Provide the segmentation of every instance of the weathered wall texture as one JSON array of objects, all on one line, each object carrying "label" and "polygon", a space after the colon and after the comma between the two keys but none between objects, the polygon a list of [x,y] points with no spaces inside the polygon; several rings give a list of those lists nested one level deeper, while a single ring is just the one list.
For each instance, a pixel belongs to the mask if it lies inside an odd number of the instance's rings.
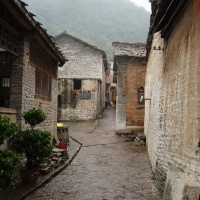
[{"label": "weathered wall texture", "polygon": [[126,126],[126,95],[122,94],[124,93],[124,83],[123,79],[127,72],[127,67],[126,63],[122,62],[119,62],[119,66],[117,73],[117,85],[116,90],[117,88],[116,109],[116,130],[123,128]]},{"label": "weathered wall texture", "polygon": [[63,53],[69,61],[65,63],[64,67],[59,68],[59,72],[58,77],[61,78],[73,78],[82,79],[80,78],[86,79],[84,78],[90,79],[88,78],[95,79],[101,79],[102,81],[102,75],[103,71],[102,67],[103,65],[102,54],[101,52],[94,49],[70,37],[65,36],[60,38],[56,39],[56,43],[57,42],[59,47],[61,48]]},{"label": "weathered wall texture", "polygon": [[141,63],[143,63],[143,59],[139,60],[135,60],[131,62],[128,63],[127,68],[127,85],[126,104],[126,123],[127,125],[136,126],[144,126],[144,105],[138,105],[138,89],[145,86],[145,74],[146,67]]},{"label": "weathered wall texture", "polygon": [[[86,120],[95,119],[101,116],[105,103],[105,71],[103,61],[103,56],[101,51],[87,44],[86,43],[67,34],[63,33],[55,38],[58,45],[62,50],[63,53],[68,60],[62,68],[59,68],[58,78],[60,79],[60,83],[64,83],[64,88],[62,89],[59,83],[59,93],[62,99],[61,112],[61,116],[60,120]],[[75,91],[76,93],[76,101],[75,105],[71,102],[69,102],[71,97],[70,96],[73,91],[73,79],[77,79],[82,81],[81,87],[79,91]],[[80,99],[80,92],[84,92],[88,90],[91,94],[91,99]],[[66,98],[66,92],[69,95]]]},{"label": "weathered wall texture", "polygon": [[15,61],[12,65],[11,90],[10,93],[11,93],[10,106],[13,108],[18,108],[18,112],[17,121],[21,126],[23,130],[26,126],[21,114],[25,111],[34,107],[41,108],[47,115],[47,119],[37,128],[50,131],[53,136],[57,131],[57,124],[56,126],[57,120],[57,79],[52,78],[52,83],[51,100],[44,100],[40,98],[35,98],[35,68],[29,64],[29,42],[25,39],[22,43],[22,47],[23,51],[19,58],[15,60]]},{"label": "weathered wall texture", "polygon": [[120,58],[122,59],[118,59],[117,84],[117,95],[116,116],[116,130],[119,130],[127,125],[130,126],[143,126],[144,124],[144,105],[141,105],[143,106],[138,105],[138,88],[140,87],[144,87],[145,81],[145,68],[143,64],[143,60],[142,58],[138,59],[133,59],[133,61],[129,61],[132,59]]},{"label": "weathered wall texture", "polygon": [[[169,167],[172,166],[176,167],[185,175],[183,176],[190,179],[190,185],[200,185],[200,153],[196,153],[200,136],[200,88],[200,61],[199,57],[200,53],[200,12],[194,12],[194,1],[191,0],[185,11],[174,27],[168,39],[163,42],[158,32],[154,36],[151,52],[148,60],[145,92],[146,98],[151,98],[151,101],[146,102],[145,117],[145,131],[148,141],[148,148],[150,160],[155,174],[157,185],[162,191],[168,174]],[[153,46],[159,46],[164,47],[164,51],[154,51]],[[183,197],[179,197],[180,200],[185,197],[191,198],[183,191],[182,193]],[[180,184],[187,182],[180,178]],[[175,199],[171,197],[167,199]]]},{"label": "weathered wall texture", "polygon": [[[162,142],[164,146],[165,142],[165,137],[163,137],[165,134],[163,127],[164,120],[163,117],[163,108],[164,104],[162,96],[162,82],[164,61],[163,60],[163,51],[151,51],[151,53],[148,60],[148,63],[146,71],[145,90],[145,98],[148,99],[152,99],[150,100],[146,100],[145,103],[145,133],[147,137],[149,158],[150,158],[153,170],[155,173],[157,165],[158,157],[158,155],[161,160],[164,153],[163,151],[161,154],[162,148]],[[153,40],[152,47],[152,49],[155,45],[163,47],[164,43],[163,44],[163,39],[160,38],[160,34],[156,33]]]},{"label": "weathered wall texture", "polygon": [[88,92],[91,94],[91,98],[87,99],[81,99],[80,96],[80,92],[73,92],[73,79],[60,79],[59,84],[59,92],[61,95],[62,99],[61,106],[62,112],[60,120],[62,121],[67,120],[91,120],[97,118],[100,113],[98,113],[98,110],[100,101],[98,101],[98,99],[100,95],[99,86],[100,88],[100,82],[97,80],[82,80],[82,91]]}]

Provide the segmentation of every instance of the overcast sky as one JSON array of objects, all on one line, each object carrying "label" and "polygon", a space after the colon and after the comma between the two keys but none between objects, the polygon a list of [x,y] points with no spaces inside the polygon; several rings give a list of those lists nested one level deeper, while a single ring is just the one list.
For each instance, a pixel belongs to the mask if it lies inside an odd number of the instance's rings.
[{"label": "overcast sky", "polygon": [[137,5],[140,6],[144,7],[147,11],[151,12],[151,3],[150,5],[149,0],[130,0],[133,2]]}]

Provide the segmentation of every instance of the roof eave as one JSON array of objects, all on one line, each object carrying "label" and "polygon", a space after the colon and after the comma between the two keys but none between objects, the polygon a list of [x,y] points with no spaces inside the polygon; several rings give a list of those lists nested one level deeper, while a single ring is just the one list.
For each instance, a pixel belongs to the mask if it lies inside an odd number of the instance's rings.
[{"label": "roof eave", "polygon": [[48,34],[47,33],[45,29],[40,26],[40,22],[39,24],[33,17],[33,14],[28,12],[28,10],[24,7],[28,5],[23,3],[19,0],[8,0],[10,1],[5,0],[1,0],[4,5],[8,8],[15,18],[24,28],[25,29],[30,32],[31,31],[35,30],[36,31],[38,36],[41,38],[40,41],[43,40],[43,45],[45,44],[47,48],[49,48],[54,56],[53,56],[56,61],[60,63],[65,63],[66,60],[65,59],[61,52],[58,50]]}]

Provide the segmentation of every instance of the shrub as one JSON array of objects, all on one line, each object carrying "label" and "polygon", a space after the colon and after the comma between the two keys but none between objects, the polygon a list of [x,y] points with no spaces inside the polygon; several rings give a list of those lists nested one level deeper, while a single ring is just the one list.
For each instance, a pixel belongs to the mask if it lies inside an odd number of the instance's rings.
[{"label": "shrub", "polygon": [[20,156],[18,155],[14,152],[10,150],[3,150],[5,151],[0,151],[0,187],[0,191],[7,190],[8,190],[14,187],[17,182],[18,182],[19,178],[19,170],[20,160]]},{"label": "shrub", "polygon": [[12,148],[15,150],[19,153],[25,154],[26,159],[27,159],[25,168],[28,169],[33,169],[37,168],[44,158],[50,156],[52,150],[51,139],[51,133],[47,131],[36,130],[34,129],[35,125],[39,124],[45,120],[46,118],[46,114],[40,109],[33,108],[23,113],[23,115],[22,115],[26,122],[27,123],[31,126],[31,129],[27,129],[23,131],[18,132],[13,138],[12,143],[13,141]]},{"label": "shrub", "polygon": [[46,131],[34,130],[24,130],[26,131],[21,131],[15,135],[14,139],[13,140],[12,148],[16,150],[19,153],[24,153],[26,158],[27,158],[26,167],[26,169],[33,169],[38,167],[38,166],[44,158],[49,156],[51,153],[52,148],[51,141],[51,136],[50,132]]},{"label": "shrub", "polygon": [[18,124],[14,123],[12,123],[9,117],[4,116],[0,116],[0,134],[1,132],[0,137],[0,145],[4,143],[5,140],[11,138],[18,130],[19,132],[19,128]]},{"label": "shrub", "polygon": [[22,115],[26,123],[27,123],[33,128],[37,125],[44,121],[46,118],[47,117],[45,113],[39,108],[37,109],[38,108],[33,108],[29,110],[24,112]]},{"label": "shrub", "polygon": [[[18,180],[19,172],[20,159],[19,155],[14,152],[10,150],[3,150],[5,151],[0,151],[0,191],[11,189],[16,184]],[[12,123],[10,119],[11,118],[9,118],[5,116],[0,116],[0,145],[2,145],[6,139],[9,139],[13,137],[15,133],[19,130],[19,126],[15,123]]]}]

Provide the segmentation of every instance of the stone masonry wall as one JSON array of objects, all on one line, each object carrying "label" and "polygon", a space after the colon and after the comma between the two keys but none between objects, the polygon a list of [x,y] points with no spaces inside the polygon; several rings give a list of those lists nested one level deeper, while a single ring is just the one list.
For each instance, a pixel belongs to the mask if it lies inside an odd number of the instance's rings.
[{"label": "stone masonry wall", "polygon": [[[71,80],[76,79],[82,80],[82,86],[81,91],[87,90],[91,91],[91,99],[86,99],[82,100],[78,99],[76,107],[71,106],[69,102],[66,106],[62,107],[62,115],[60,120],[86,120],[95,119],[101,116],[105,102],[104,97],[105,99],[105,73],[103,63],[103,59],[102,52],[78,40],[74,38],[67,35],[64,35],[56,39],[57,44],[61,48],[63,53],[68,60],[63,67],[59,69],[58,78],[64,80],[66,78],[67,82]],[[68,86],[72,83],[68,83],[64,89],[65,93],[69,93],[74,89]],[[84,86],[84,84],[92,84],[89,88]],[[61,95],[62,101],[64,96],[65,95]],[[95,88],[95,91],[90,89]]]},{"label": "stone masonry wall", "polygon": [[159,46],[164,47],[164,51],[151,51],[148,62],[147,71],[145,93],[146,91],[146,98],[151,98],[150,104],[146,104],[145,129],[145,134],[147,135],[149,156],[155,174],[157,186],[163,191],[169,167],[174,166],[184,173],[185,177],[190,179],[190,182],[194,181],[200,183],[200,167],[199,165],[200,153],[196,152],[200,136],[200,123],[199,119],[200,107],[200,80],[200,70],[199,66],[200,62],[199,58],[200,52],[200,34],[199,36],[200,28],[200,12],[194,12],[194,0],[189,3],[185,11],[177,22],[169,36],[168,40],[163,41],[159,36],[159,33],[155,34],[152,46]]},{"label": "stone masonry wall", "polygon": [[138,105],[138,89],[139,87],[143,87],[144,89],[145,83],[145,72],[146,68],[142,63],[142,59],[137,61],[136,62],[136,59],[131,62],[128,63],[127,68],[127,85],[126,104],[126,123],[127,125],[138,126],[143,126],[144,124],[144,105]]},{"label": "stone masonry wall", "polygon": [[56,40],[56,41],[61,49],[66,58],[70,60],[69,61],[65,63],[65,65],[59,69],[58,77],[61,78],[75,78],[79,79],[84,78],[98,79],[98,78],[102,80],[102,68],[103,64],[102,53],[70,37],[65,36]]},{"label": "stone masonry wall", "polygon": [[18,108],[18,112],[17,121],[21,126],[22,129],[26,128],[27,126],[22,118],[21,114],[31,108],[35,107],[40,108],[47,114],[47,118],[39,127],[44,130],[47,130],[54,134],[57,132],[57,79],[52,79],[52,96],[51,100],[44,100],[39,98],[35,98],[35,68],[29,64],[29,44],[28,40],[24,39],[21,45],[22,52],[19,58],[15,60],[12,66],[12,70],[11,93],[11,98],[10,102],[12,108]]},{"label": "stone masonry wall", "polygon": [[[97,118],[100,111],[97,109],[99,109],[98,104],[100,101],[98,101],[99,96],[101,95],[99,90],[99,86],[101,83],[97,80],[82,80],[82,84],[81,91],[73,91],[73,79],[61,79],[59,85],[59,93],[61,94],[62,100],[61,107],[62,111],[60,120],[62,121],[71,120],[92,120]],[[87,99],[81,99],[80,97],[80,93],[85,91],[89,92],[91,94],[91,98]],[[73,96],[75,93],[76,97],[74,98]]]}]

